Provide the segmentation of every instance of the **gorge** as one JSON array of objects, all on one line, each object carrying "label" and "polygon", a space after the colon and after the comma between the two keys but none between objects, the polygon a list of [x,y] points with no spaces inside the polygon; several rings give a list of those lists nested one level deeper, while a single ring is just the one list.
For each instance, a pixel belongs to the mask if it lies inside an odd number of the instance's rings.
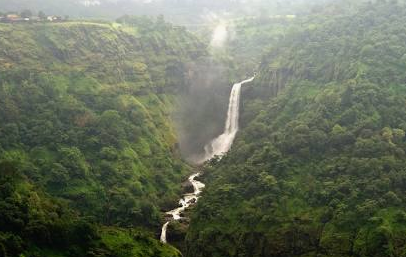
[{"label": "gorge", "polygon": [[[101,5],[85,7],[108,10],[103,1],[121,8],[122,15],[113,20],[64,18],[61,22],[30,21],[11,23],[1,22],[4,17],[35,17],[57,14],[55,10],[40,10],[46,1],[56,6],[63,0],[0,1],[0,257],[342,257],[406,257],[406,251],[406,4],[405,0],[254,0],[173,0],[144,1],[160,16],[154,17],[125,15],[122,3],[129,0],[100,0]],[[203,17],[198,16],[208,3],[212,4]],[[245,79],[253,70],[257,71],[254,78]],[[24,9],[9,7],[16,2]],[[146,9],[139,9],[139,13],[147,14]]]},{"label": "gorge", "polygon": [[[205,150],[204,157],[196,164],[202,164],[207,161],[216,156],[221,156],[227,153],[231,146],[238,130],[239,108],[240,103],[241,87],[242,85],[253,81],[255,77],[252,77],[243,81],[233,85],[230,95],[226,120],[224,130],[224,132],[205,146]],[[168,226],[171,220],[181,220],[181,214],[190,206],[196,203],[200,194],[205,186],[204,184],[196,179],[200,176],[200,172],[191,175],[188,179],[190,184],[191,182],[194,192],[185,194],[179,201],[179,207],[165,213],[173,217],[162,226],[160,240],[160,241],[167,244],[167,239],[166,235]]]}]

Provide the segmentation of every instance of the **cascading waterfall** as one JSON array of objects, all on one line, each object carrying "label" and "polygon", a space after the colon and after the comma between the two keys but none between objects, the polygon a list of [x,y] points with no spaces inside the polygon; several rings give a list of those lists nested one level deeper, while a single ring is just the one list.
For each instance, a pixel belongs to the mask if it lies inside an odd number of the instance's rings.
[{"label": "cascading waterfall", "polygon": [[221,156],[228,152],[231,146],[238,131],[239,110],[240,100],[241,86],[246,83],[253,81],[254,77],[235,84],[234,83],[230,96],[226,122],[224,132],[205,146],[205,153],[204,157],[201,162],[203,162],[212,158],[215,156]]},{"label": "cascading waterfall", "polygon": [[[193,185],[194,191],[193,193],[189,193],[184,195],[182,199],[179,200],[179,207],[170,211],[166,212],[166,214],[170,215],[172,218],[172,220],[177,220],[181,219],[181,213],[185,211],[189,206],[197,202],[199,194],[203,191],[202,190],[205,186],[204,184],[199,181],[195,180],[200,174],[201,173],[197,173],[192,175],[191,175],[188,180]],[[160,238],[161,242],[165,243],[167,242],[166,238],[166,234],[167,228],[170,222],[171,221],[167,221],[163,226],[161,231],[161,235]]]},{"label": "cascading waterfall", "polygon": [[[241,87],[243,84],[253,81],[254,77],[235,84],[234,83],[230,96],[226,122],[224,132],[205,146],[205,152],[204,156],[200,161],[201,164],[217,155],[221,156],[230,149],[238,130],[239,110]],[[189,181],[193,186],[195,192],[186,194],[183,197],[179,202],[179,207],[170,211],[166,212],[166,214],[170,215],[172,220],[177,220],[181,219],[181,214],[191,205],[197,202],[198,197],[205,185],[196,179],[201,173],[197,173],[189,176]],[[166,243],[167,239],[166,237],[168,225],[170,224],[170,220],[163,225],[160,238],[161,242]]]},{"label": "cascading waterfall", "polygon": [[170,222],[168,220],[163,226],[161,232],[160,241],[164,243],[167,243],[166,236],[166,234],[167,228]]}]

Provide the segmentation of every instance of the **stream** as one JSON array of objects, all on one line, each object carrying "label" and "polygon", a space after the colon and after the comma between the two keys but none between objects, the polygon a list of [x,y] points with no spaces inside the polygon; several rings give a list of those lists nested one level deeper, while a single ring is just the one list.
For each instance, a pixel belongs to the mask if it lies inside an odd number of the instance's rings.
[{"label": "stream", "polygon": [[[205,147],[205,152],[203,156],[199,161],[200,164],[216,156],[222,156],[229,151],[238,130],[239,110],[241,90],[241,86],[246,83],[254,81],[254,77],[251,78],[233,85],[230,95],[227,116],[223,133],[208,143]],[[172,220],[181,220],[181,215],[188,207],[196,203],[202,190],[206,186],[196,179],[200,176],[200,171],[190,176],[188,180],[193,186],[194,192],[185,194],[179,201],[179,207],[165,213],[173,217],[162,226],[160,241],[167,244],[167,238],[166,238],[168,226]]]},{"label": "stream", "polygon": [[[205,185],[196,179],[200,174],[201,173],[197,173],[192,175],[188,178],[188,180],[193,186],[194,192],[192,193],[185,194],[182,199],[180,199],[179,203],[179,207],[170,211],[166,212],[166,214],[171,215],[173,220],[177,220],[181,219],[181,213],[185,211],[189,206],[197,202],[199,194],[200,194]],[[171,221],[167,221],[162,227],[161,236],[160,238],[161,242],[166,243],[166,234],[167,228],[170,222]]]}]

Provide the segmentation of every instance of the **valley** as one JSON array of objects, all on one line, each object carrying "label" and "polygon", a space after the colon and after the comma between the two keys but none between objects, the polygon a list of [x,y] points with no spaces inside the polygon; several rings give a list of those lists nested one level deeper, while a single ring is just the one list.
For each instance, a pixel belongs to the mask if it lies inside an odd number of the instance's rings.
[{"label": "valley", "polygon": [[[406,36],[406,3],[402,1],[323,0],[253,1],[146,1],[51,2],[40,0],[48,3],[46,12],[62,15],[58,6],[74,16],[61,22],[0,23],[0,257],[312,257],[406,257]],[[0,16],[8,16],[11,9],[27,14],[21,7],[40,12],[38,0],[9,2],[0,0]]]},{"label": "valley", "polygon": [[[254,77],[251,78],[233,85],[230,95],[228,110],[223,133],[209,142],[205,147],[203,155],[194,161],[198,165],[208,161],[215,157],[220,158],[229,151],[231,147],[237,132],[238,132],[240,98],[241,90],[241,86],[254,80]],[[200,194],[205,186],[204,184],[197,180],[201,174],[198,172],[188,177],[188,182],[192,185],[193,191],[192,193],[186,193],[179,201],[179,207],[165,213],[171,216],[174,221],[182,220],[183,212],[192,205],[197,203]],[[161,242],[167,243],[167,228],[171,221],[172,220],[167,220],[163,226],[160,238]]]}]

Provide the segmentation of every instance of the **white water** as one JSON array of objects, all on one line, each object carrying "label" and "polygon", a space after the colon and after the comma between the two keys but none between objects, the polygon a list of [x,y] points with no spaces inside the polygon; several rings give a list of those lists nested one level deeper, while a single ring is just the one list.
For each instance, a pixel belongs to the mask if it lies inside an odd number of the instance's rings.
[{"label": "white water", "polygon": [[[217,155],[221,156],[229,150],[234,140],[236,134],[238,130],[239,110],[241,87],[243,84],[253,81],[254,77],[235,84],[234,83],[230,96],[226,122],[224,132],[205,146],[205,153],[204,158],[201,159],[200,164],[212,158]],[[190,176],[188,180],[193,186],[195,192],[186,194],[179,201],[179,207],[170,211],[166,212],[166,214],[171,215],[173,220],[181,220],[181,215],[189,206],[197,202],[200,193],[205,186],[205,185],[196,179],[201,173],[197,173]],[[162,243],[167,243],[166,235],[168,226],[171,221],[167,221],[162,227],[160,239]]]},{"label": "white water", "polygon": [[204,157],[201,162],[203,162],[212,158],[215,156],[221,156],[228,152],[231,146],[238,131],[239,111],[240,100],[241,86],[246,83],[254,81],[254,77],[235,84],[234,83],[230,96],[226,122],[225,125],[224,132],[205,146],[205,153]]},{"label": "white water", "polygon": [[170,222],[168,220],[163,226],[161,232],[160,241],[164,243],[167,243],[166,236],[166,234],[167,228]]},{"label": "white water", "polygon": [[[199,181],[198,181],[194,179],[200,175],[200,173],[196,173],[196,174],[191,175],[188,180],[193,185],[194,191],[193,193],[188,193],[184,195],[182,199],[179,200],[179,207],[170,211],[169,211],[165,213],[171,215],[173,220],[177,220],[181,219],[181,213],[185,211],[189,206],[197,202],[199,194],[203,191],[202,190],[205,186],[204,184]],[[167,228],[170,222],[171,221],[167,221],[162,227],[161,236],[160,238],[161,242],[165,243],[167,242],[166,238],[166,234]]]}]

